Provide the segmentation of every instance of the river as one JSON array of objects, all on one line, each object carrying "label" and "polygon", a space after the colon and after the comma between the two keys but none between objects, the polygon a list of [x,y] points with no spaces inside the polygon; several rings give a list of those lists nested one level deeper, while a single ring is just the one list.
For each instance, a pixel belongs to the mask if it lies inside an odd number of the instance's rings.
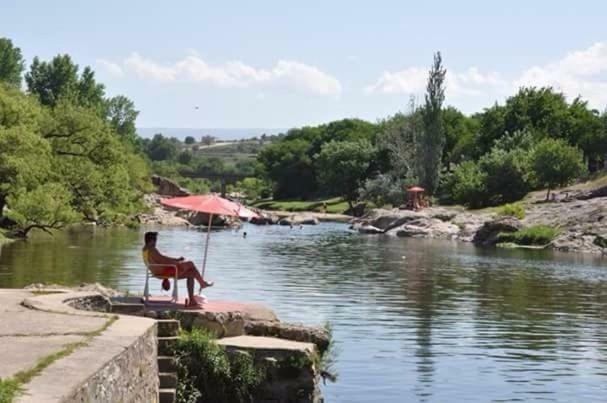
[{"label": "river", "polygon": [[[350,233],[344,224],[324,224],[302,228],[245,226],[241,231],[213,231],[209,252],[208,277],[217,283],[205,293],[209,298],[259,301],[274,309],[282,320],[312,324],[331,323],[338,352],[338,382],[324,387],[326,402],[466,402],[517,401],[600,402],[607,396],[607,271],[602,258],[542,251],[479,249],[463,243],[364,236]],[[65,231],[52,237],[40,233],[30,241],[10,243],[0,247],[0,287],[21,287],[33,282],[72,284],[99,282],[118,289],[142,292],[145,271],[140,256],[143,230],[91,229]],[[205,233],[194,230],[162,228],[158,242],[159,250],[201,261]],[[158,293],[161,284],[155,280],[151,291]]]}]

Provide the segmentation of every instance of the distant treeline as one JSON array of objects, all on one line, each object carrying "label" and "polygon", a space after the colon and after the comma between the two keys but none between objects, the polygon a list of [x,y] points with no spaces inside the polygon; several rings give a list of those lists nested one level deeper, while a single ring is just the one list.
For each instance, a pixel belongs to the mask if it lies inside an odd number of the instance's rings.
[{"label": "distant treeline", "polygon": [[589,108],[587,102],[577,97],[569,103],[563,94],[551,88],[522,88],[502,105],[496,104],[470,116],[466,116],[455,108],[443,106],[445,71],[438,53],[429,74],[428,89],[424,104],[416,105],[411,102],[406,111],[375,123],[348,119],[317,126],[290,130],[285,137],[263,149],[259,156],[263,177],[271,181],[275,198],[286,199],[307,199],[325,196],[342,196],[351,202],[361,199],[381,204],[402,204],[406,197],[404,189],[412,184],[421,184],[438,202],[463,204],[473,207],[495,205],[519,200],[531,190],[565,185],[587,173],[603,169],[607,152],[607,113]]}]

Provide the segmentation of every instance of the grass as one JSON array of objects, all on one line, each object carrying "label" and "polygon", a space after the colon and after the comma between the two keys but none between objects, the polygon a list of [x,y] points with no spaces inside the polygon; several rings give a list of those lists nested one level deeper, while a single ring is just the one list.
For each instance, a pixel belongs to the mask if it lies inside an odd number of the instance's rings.
[{"label": "grass", "polygon": [[11,378],[0,379],[0,403],[11,403],[21,390],[23,385],[29,382],[54,362],[71,354],[77,349],[86,346],[95,337],[99,335],[112,325],[118,318],[117,316],[111,316],[102,327],[91,332],[85,333],[86,338],[82,341],[64,345],[62,349],[44,357],[37,361],[35,366],[27,370],[18,372]]},{"label": "grass", "polygon": [[543,225],[538,225],[525,228],[513,233],[503,233],[499,234],[499,243],[512,243],[520,245],[545,245],[551,242],[558,233],[558,229]]},{"label": "grass", "polygon": [[498,215],[503,216],[511,216],[515,217],[519,219],[525,219],[525,209],[521,203],[511,203],[503,205],[497,208]]},{"label": "grass", "polygon": [[15,380],[11,378],[7,379],[0,379],[0,403],[11,403],[17,395],[21,389],[19,383]]},{"label": "grass", "polygon": [[326,203],[327,209],[326,213],[340,214],[344,213],[348,208],[348,203],[339,197],[330,199],[309,201],[297,200],[268,200],[266,199],[258,201],[252,204],[253,207],[269,210],[274,210],[296,212],[304,212],[308,211],[318,212],[322,212],[323,207],[323,203]]}]

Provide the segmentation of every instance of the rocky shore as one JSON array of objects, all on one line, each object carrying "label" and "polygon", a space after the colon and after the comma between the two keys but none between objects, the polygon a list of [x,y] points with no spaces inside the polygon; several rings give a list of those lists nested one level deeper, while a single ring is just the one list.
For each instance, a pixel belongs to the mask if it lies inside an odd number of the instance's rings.
[{"label": "rocky shore", "polygon": [[390,210],[380,209],[372,210],[362,218],[353,220],[351,228],[365,234],[381,234],[391,236],[456,240],[466,242],[472,242],[480,246],[496,245],[499,233],[514,232],[527,227],[545,225],[557,229],[558,235],[548,244],[541,247],[561,251],[603,254],[607,244],[607,186],[581,190],[563,190],[556,192],[553,200],[545,201],[540,197],[530,197],[520,204],[525,208],[525,216],[522,220],[509,216],[500,216],[497,209],[469,210],[459,207],[434,207],[425,209],[419,212],[395,209]]}]

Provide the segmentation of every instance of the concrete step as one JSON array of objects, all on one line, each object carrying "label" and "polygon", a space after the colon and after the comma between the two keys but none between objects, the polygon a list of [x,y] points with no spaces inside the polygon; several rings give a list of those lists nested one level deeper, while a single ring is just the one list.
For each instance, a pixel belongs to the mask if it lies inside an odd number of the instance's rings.
[{"label": "concrete step", "polygon": [[173,337],[158,337],[158,355],[161,356],[169,356],[173,355],[173,347],[177,342],[180,338],[175,336]]},{"label": "concrete step", "polygon": [[158,329],[157,333],[158,337],[169,337],[178,336],[180,331],[180,322],[176,320],[165,319],[163,320],[157,320],[157,329]]},{"label": "concrete step", "polygon": [[160,382],[159,387],[162,389],[172,388],[176,388],[177,386],[177,374],[173,372],[160,372],[159,375],[159,380]]},{"label": "concrete step", "polygon": [[164,389],[159,389],[159,403],[175,403],[176,401],[176,390],[171,388],[166,388]]},{"label": "concrete step", "polygon": [[177,370],[175,357],[170,356],[158,356],[158,364],[159,372],[174,372]]}]

